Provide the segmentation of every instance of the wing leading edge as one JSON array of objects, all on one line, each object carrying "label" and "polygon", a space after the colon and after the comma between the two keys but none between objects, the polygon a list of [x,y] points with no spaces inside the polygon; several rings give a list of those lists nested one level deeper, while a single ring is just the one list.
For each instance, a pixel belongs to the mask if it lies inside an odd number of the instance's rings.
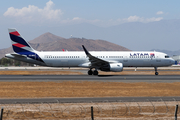
[{"label": "wing leading edge", "polygon": [[106,66],[109,65],[109,62],[98,58],[90,54],[86,48],[85,48],[83,44],[82,46],[85,52],[88,57],[90,62],[91,62],[91,66],[89,67],[94,68],[98,68],[98,69],[102,67],[102,66]]}]

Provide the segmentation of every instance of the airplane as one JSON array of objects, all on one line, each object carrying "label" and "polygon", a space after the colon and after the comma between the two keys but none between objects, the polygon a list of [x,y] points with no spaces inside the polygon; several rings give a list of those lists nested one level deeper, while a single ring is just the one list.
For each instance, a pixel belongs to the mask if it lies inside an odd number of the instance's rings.
[{"label": "airplane", "polygon": [[82,45],[82,47],[84,51],[65,51],[67,52],[61,51],[40,51],[42,52],[33,49],[29,43],[22,37],[16,29],[8,29],[12,44],[12,47],[14,51],[14,53],[10,53],[5,55],[5,57],[25,62],[35,64],[42,66],[55,67],[78,67],[89,68],[88,72],[88,75],[98,75],[98,70],[109,72],[109,71],[116,72],[122,72],[124,67],[154,67],[155,71],[155,75],[158,75],[157,68],[157,67],[161,67],[170,66],[175,63],[174,59],[170,58],[167,54],[161,52],[151,51],[90,51],[90,52],[86,49],[84,45]]}]

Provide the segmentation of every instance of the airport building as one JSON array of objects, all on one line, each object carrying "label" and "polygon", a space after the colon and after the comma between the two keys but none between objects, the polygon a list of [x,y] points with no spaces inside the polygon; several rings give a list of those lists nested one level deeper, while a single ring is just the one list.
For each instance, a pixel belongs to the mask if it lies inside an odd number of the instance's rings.
[{"label": "airport building", "polygon": [[180,63],[180,55],[175,56],[177,55],[175,55],[171,57],[175,60],[175,65],[179,65]]}]

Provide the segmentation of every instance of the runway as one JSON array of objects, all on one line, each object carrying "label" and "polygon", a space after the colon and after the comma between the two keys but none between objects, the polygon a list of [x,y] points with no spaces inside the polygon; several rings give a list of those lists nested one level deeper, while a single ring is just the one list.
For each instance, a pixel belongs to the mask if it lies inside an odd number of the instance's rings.
[{"label": "runway", "polygon": [[0,104],[15,104],[22,103],[20,104],[27,103],[31,104],[42,103],[89,103],[94,102],[92,103],[101,102],[151,102],[149,101],[153,102],[160,101],[158,102],[167,101],[172,101],[177,102],[175,101],[180,101],[180,97],[103,97],[99,98],[38,98],[22,99],[0,99]]},{"label": "runway", "polygon": [[17,82],[24,81],[22,82],[29,81],[35,81],[39,82],[44,81],[54,81],[58,82],[67,81],[93,81],[110,82],[141,82],[158,83],[167,83],[176,82],[180,82],[180,75],[157,75],[159,76],[151,75],[101,75],[97,76],[81,75],[0,75],[0,79],[1,83],[3,81],[10,82],[14,82],[19,81]]}]

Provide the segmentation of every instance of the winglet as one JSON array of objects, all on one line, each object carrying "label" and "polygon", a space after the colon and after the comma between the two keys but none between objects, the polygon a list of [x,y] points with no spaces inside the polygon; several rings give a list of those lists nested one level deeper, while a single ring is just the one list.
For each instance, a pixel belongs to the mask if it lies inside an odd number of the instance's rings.
[{"label": "winglet", "polygon": [[91,55],[84,46],[83,44],[82,46],[87,56],[90,55]]}]

